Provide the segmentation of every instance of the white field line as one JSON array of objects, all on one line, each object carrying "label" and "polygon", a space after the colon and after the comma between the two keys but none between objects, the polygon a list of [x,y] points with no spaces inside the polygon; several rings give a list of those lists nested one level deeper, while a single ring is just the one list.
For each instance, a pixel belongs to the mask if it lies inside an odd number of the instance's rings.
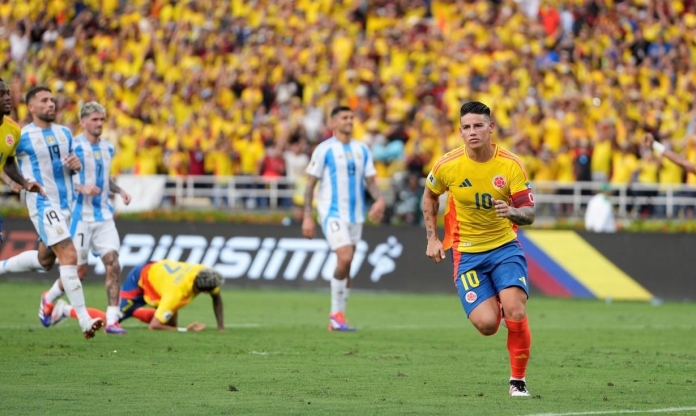
[{"label": "white field line", "polygon": [[696,407],[674,407],[670,408],[653,409],[641,410],[618,410],[596,411],[585,411],[561,413],[547,413],[529,414],[524,416],[569,416],[602,415],[634,414],[659,413],[674,413],[692,411],[696,411]]}]

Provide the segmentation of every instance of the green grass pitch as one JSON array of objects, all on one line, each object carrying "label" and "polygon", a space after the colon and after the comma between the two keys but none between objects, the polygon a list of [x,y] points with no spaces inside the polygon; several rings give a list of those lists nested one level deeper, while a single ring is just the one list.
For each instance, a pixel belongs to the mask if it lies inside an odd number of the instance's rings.
[{"label": "green grass pitch", "polygon": [[[126,321],[127,336],[108,336],[102,332],[94,340],[84,341],[74,320],[46,330],[36,318],[40,294],[49,284],[0,282],[0,414],[15,415],[113,414],[254,415],[276,414],[379,415],[450,415],[627,414],[696,414],[696,304],[647,304],[531,298],[528,306],[534,341],[527,379],[532,398],[510,398],[506,390],[509,373],[505,327],[492,337],[481,337],[466,320],[456,295],[412,295],[354,292],[348,304],[348,319],[360,330],[356,333],[330,333],[326,331],[329,293],[224,288],[226,332],[216,332],[210,298],[202,296],[180,312],[180,324],[198,320],[210,325],[204,333],[166,333],[150,331],[136,319]],[[103,286],[87,285],[88,304],[103,309],[105,300]]]}]

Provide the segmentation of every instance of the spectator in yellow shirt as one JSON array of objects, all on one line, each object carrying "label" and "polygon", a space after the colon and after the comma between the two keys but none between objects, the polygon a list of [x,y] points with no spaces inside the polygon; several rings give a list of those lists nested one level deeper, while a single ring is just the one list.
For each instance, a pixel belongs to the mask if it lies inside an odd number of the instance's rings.
[{"label": "spectator in yellow shirt", "polygon": [[[661,160],[653,154],[651,149],[644,149],[641,153],[641,157],[637,163],[637,167],[633,174],[636,183],[640,185],[656,185],[658,182],[658,174],[661,167]],[[641,217],[649,217],[653,215],[654,211],[654,206],[650,200],[646,203],[637,204],[637,214]],[[658,194],[657,190],[639,189],[634,190],[633,194],[638,197],[654,198]]]}]

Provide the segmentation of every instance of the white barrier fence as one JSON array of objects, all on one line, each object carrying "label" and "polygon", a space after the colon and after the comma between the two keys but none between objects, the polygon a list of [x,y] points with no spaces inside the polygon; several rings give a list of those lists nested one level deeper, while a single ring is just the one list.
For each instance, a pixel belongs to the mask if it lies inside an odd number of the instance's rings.
[{"label": "white barrier fence", "polygon": [[[118,197],[115,201],[117,211],[142,211],[165,207],[189,208],[194,207],[214,207],[226,209],[288,209],[292,207],[292,200],[297,184],[287,178],[267,178],[248,176],[235,176],[225,177],[203,176],[171,177],[165,175],[147,176],[121,175],[115,180],[134,197],[130,207],[124,206]],[[678,185],[669,186],[659,185],[632,184],[614,186],[612,199],[618,218],[626,218],[647,207],[652,217],[673,218],[693,211],[696,206],[696,186]],[[531,182],[539,217],[580,217],[588,201],[600,188],[602,184],[598,182],[561,183],[557,182]],[[379,183],[389,206],[396,203],[400,192],[405,186],[405,181],[383,178]],[[5,195],[9,192],[5,186]]]}]

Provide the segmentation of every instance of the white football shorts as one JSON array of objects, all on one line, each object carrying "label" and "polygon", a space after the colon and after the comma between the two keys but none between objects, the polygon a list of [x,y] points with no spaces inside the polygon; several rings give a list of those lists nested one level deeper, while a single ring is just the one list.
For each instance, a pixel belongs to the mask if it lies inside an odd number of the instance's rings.
[{"label": "white football shorts", "polygon": [[71,216],[69,211],[65,210],[60,210],[48,207],[42,210],[31,210],[30,214],[30,218],[39,236],[41,243],[42,241],[48,248],[66,239],[71,237],[70,230],[70,220]]},{"label": "white football shorts", "polygon": [[347,245],[357,245],[361,238],[362,234],[363,224],[354,223],[350,223],[333,218],[327,219],[327,221],[323,231],[326,238],[332,251]]},{"label": "white football shorts", "polygon": [[100,257],[112,251],[118,252],[120,248],[120,238],[113,220],[91,222],[75,221],[71,230],[71,232],[77,253],[77,265],[87,264],[90,251],[96,256]]}]

